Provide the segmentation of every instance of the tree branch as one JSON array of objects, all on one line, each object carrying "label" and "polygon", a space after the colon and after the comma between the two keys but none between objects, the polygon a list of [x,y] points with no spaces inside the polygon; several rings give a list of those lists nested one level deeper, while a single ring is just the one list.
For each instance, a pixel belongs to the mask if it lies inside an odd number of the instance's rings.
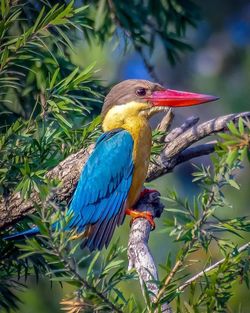
[{"label": "tree branch", "polygon": [[172,137],[172,139],[164,150],[161,156],[165,162],[174,157],[179,153],[194,143],[210,135],[224,130],[227,126],[230,121],[235,121],[241,117],[250,117],[250,112],[245,112],[237,114],[231,114],[219,117],[205,122],[196,126],[194,126],[179,134],[174,139],[174,141]]},{"label": "tree branch", "polygon": [[[152,282],[158,280],[158,272],[152,255],[148,246],[149,235],[151,230],[151,226],[149,222],[144,218],[139,218],[134,220],[131,226],[129,237],[128,246],[128,251],[127,249],[129,263],[128,268],[130,271],[133,268],[135,268],[139,276],[142,291],[144,294],[144,283],[146,287],[150,294],[151,301],[156,302],[159,289],[156,283]],[[157,192],[148,194],[142,199],[138,202],[135,209],[142,212],[147,211],[151,213],[155,217],[160,217],[164,207],[161,203],[159,198],[160,194]],[[172,313],[171,307],[166,303],[161,307],[161,312],[168,313]]]},{"label": "tree branch", "polygon": [[[148,242],[150,231],[150,225],[148,221],[144,219],[137,219],[132,223],[129,238],[128,249],[129,269],[134,266],[139,276],[142,290],[144,293],[144,284],[150,293],[150,297],[153,302],[158,303],[164,292],[165,288],[163,286],[160,290],[157,285],[151,282],[153,280],[158,281],[158,274],[153,257],[148,246]],[[194,142],[194,140],[191,135],[199,119],[192,116],[191,118],[187,119],[184,124],[170,132],[165,138],[166,146],[159,160],[167,155],[165,152],[172,143],[175,140],[179,138],[179,136],[183,136],[184,140],[182,147],[182,149],[174,148],[177,152],[173,157],[174,163],[168,162],[166,168],[166,163],[161,162],[160,166],[156,165],[151,166],[149,171],[147,180],[149,181],[156,178],[155,172],[156,170],[159,176],[172,170],[177,165],[198,156],[206,155],[214,151],[216,142],[215,141],[205,144],[199,145],[195,147],[184,149]],[[198,138],[202,138],[225,128],[229,120],[235,120],[241,116],[233,114],[206,122],[198,126],[200,133],[194,133]],[[146,203],[139,203],[136,208],[141,211],[149,211],[153,216],[157,216],[155,211],[155,207],[150,204],[150,199],[147,199]],[[178,260],[163,285],[167,286],[182,264],[182,260]],[[170,313],[172,312],[171,307],[168,303],[164,303],[161,308],[161,311]],[[171,118],[165,118],[166,123],[171,123]],[[250,116],[250,112],[246,112],[243,116]],[[164,124],[160,127],[168,129],[168,126]],[[189,245],[186,248],[188,252],[190,247]],[[191,246],[195,242],[191,241]]]},{"label": "tree branch", "polygon": [[188,148],[182,152],[180,154],[177,160],[177,164],[183,163],[197,157],[204,156],[210,154],[214,152],[217,141],[212,141],[207,143],[195,146],[195,147]]},{"label": "tree branch", "polygon": [[167,134],[164,140],[166,144],[166,146],[172,142],[174,140],[180,135],[184,133],[185,131],[189,129],[193,126],[197,124],[199,120],[199,117],[196,117],[192,116],[188,118],[187,118],[185,122],[180,126],[171,131],[169,134]]},{"label": "tree branch", "polygon": [[[187,119],[185,123],[179,127],[171,131],[165,138],[166,146],[162,153],[158,158],[156,164],[151,164],[149,169],[147,179],[147,183],[161,176],[170,172],[179,164],[187,160],[187,155],[185,158],[185,153],[189,154],[189,152],[184,152],[188,147],[206,137],[216,133],[220,131],[227,131],[227,124],[231,121],[237,121],[241,117],[250,117],[250,112],[244,112],[237,114],[231,114],[223,116],[210,120],[198,125],[193,125],[198,122],[198,119],[193,117],[189,119]],[[197,153],[197,149],[194,157],[203,155],[201,150],[201,153]],[[205,156],[208,151],[203,147],[203,152]],[[184,153],[184,154],[183,160],[181,154]],[[212,146],[208,147],[212,150]]]}]

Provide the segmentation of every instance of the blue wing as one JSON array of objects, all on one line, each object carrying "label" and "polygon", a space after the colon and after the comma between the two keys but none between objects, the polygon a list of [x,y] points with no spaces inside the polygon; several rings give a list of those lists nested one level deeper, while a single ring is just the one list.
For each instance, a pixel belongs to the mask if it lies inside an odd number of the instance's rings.
[{"label": "blue wing", "polygon": [[133,153],[133,140],[131,135],[125,130],[120,129],[113,131],[102,134],[97,141],[95,148],[82,171],[79,181],[71,202],[69,211],[74,213],[68,227],[76,227],[78,232],[82,232],[88,225],[87,236],[83,246],[88,246],[90,250],[100,249],[105,245],[107,246],[110,241],[116,225],[120,225],[123,221],[124,215],[124,205],[132,182],[133,166],[132,151]]},{"label": "blue wing", "polygon": [[[87,236],[82,246],[88,246],[90,250],[99,249],[109,244],[114,231],[115,227],[123,222],[124,216],[124,205],[132,182],[133,166],[132,152],[133,150],[133,140],[131,135],[126,130],[118,129],[102,134],[98,139],[94,150],[83,169],[76,189],[71,202],[69,212],[73,212],[73,216],[67,228],[77,228],[78,233],[86,230]],[[20,233],[12,234],[4,239],[17,239],[38,234],[39,230],[38,226],[31,229]]]}]

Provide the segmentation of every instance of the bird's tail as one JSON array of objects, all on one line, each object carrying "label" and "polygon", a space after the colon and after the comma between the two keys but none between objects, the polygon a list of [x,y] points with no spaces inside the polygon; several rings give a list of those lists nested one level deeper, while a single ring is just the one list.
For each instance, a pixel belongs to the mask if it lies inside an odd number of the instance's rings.
[{"label": "bird's tail", "polygon": [[34,227],[34,228],[21,232],[12,234],[3,238],[5,240],[20,239],[24,239],[25,237],[29,237],[35,235],[39,233],[39,229],[38,227]]}]

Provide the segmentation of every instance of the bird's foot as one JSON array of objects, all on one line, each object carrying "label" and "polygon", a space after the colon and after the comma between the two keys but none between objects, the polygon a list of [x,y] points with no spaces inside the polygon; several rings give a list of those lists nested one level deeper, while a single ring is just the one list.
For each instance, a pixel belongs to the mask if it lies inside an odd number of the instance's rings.
[{"label": "bird's foot", "polygon": [[155,189],[144,188],[140,194],[140,199],[151,193],[160,193]]},{"label": "bird's foot", "polygon": [[154,230],[155,228],[155,224],[153,216],[149,211],[144,211],[142,212],[131,209],[126,209],[125,213],[126,215],[130,215],[132,218],[130,224],[131,225],[135,219],[140,218],[145,218],[149,222],[151,226],[151,230]]}]

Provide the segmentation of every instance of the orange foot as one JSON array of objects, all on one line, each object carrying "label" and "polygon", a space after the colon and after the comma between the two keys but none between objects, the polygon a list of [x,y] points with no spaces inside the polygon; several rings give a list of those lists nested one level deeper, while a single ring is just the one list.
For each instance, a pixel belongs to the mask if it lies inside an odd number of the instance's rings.
[{"label": "orange foot", "polygon": [[140,198],[142,198],[148,194],[158,192],[156,189],[152,189],[144,188],[140,194]]},{"label": "orange foot", "polygon": [[147,219],[151,226],[151,230],[154,230],[155,228],[155,223],[153,217],[153,216],[149,211],[145,211],[141,212],[131,209],[126,209],[125,213],[126,215],[130,215],[132,217],[131,222],[132,223],[135,219],[139,218],[143,218]]}]

